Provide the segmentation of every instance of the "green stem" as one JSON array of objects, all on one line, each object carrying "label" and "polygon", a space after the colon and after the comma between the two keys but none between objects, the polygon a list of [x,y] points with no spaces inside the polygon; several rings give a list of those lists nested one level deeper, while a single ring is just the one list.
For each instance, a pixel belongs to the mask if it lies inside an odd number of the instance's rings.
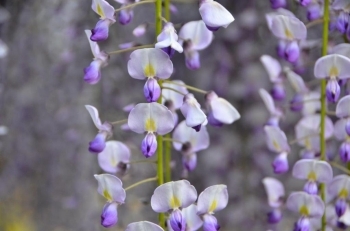
[{"label": "green stem", "polygon": [[113,52],[108,52],[108,55],[123,53],[125,52],[132,51],[139,49],[146,48],[150,48],[154,47],[154,44],[148,44],[150,45],[145,45],[137,46],[121,50],[111,51]]},{"label": "green stem", "polygon": [[131,185],[126,188],[125,187],[125,191],[127,191],[142,184],[149,182],[155,181],[159,178],[156,177],[152,177],[154,178],[148,178],[141,181],[135,183]]},{"label": "green stem", "polygon": [[165,19],[169,22],[171,18],[170,9],[170,0],[164,0],[164,11]]},{"label": "green stem", "polygon": [[193,91],[204,94],[207,94],[208,92],[198,88],[188,85],[184,84],[180,84],[170,80],[164,80],[165,83],[172,83],[170,84],[181,86]]},{"label": "green stem", "polygon": [[165,145],[165,182],[170,182],[171,180],[171,147],[171,140],[170,133],[166,135],[165,136],[165,140],[166,138]]},{"label": "green stem", "polygon": [[[326,107],[326,81],[324,78],[321,82],[321,114],[320,131],[320,141],[321,160],[326,160],[326,152],[325,131],[325,121],[327,108]],[[324,0],[323,29],[322,55],[323,56],[327,55],[328,46],[329,18],[329,0]],[[324,212],[321,223],[321,231],[325,231],[326,229],[326,212]],[[325,183],[321,184],[321,197],[324,202],[325,202],[325,198],[326,190]]]}]

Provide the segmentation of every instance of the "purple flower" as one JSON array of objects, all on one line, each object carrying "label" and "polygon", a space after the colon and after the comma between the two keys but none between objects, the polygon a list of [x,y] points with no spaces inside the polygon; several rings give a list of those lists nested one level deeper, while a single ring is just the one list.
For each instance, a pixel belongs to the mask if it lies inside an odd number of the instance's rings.
[{"label": "purple flower", "polygon": [[339,150],[340,159],[344,162],[346,163],[350,161],[350,143],[348,142],[343,142],[340,147]]},{"label": "purple flower", "polygon": [[96,42],[101,41],[103,41],[107,39],[108,38],[109,28],[112,23],[113,23],[112,21],[108,19],[103,19],[105,20],[99,20],[96,25],[94,29],[91,30],[91,34],[92,33],[90,37],[91,40]]},{"label": "purple flower", "polygon": [[148,78],[144,86],[144,95],[147,101],[150,102],[156,102],[160,96],[161,94],[161,89],[158,83],[158,81],[153,78]]},{"label": "purple flower", "polygon": [[217,221],[217,220],[214,216],[209,214],[205,214],[203,217],[204,221],[203,226],[203,231],[216,231],[220,230],[220,226]]},{"label": "purple flower", "polygon": [[96,135],[96,137],[90,142],[89,143],[89,151],[95,153],[99,153],[103,151],[106,146],[106,143],[105,143],[107,135],[105,132],[101,132]]},{"label": "purple flower", "polygon": [[279,223],[282,219],[283,215],[280,209],[273,209],[272,211],[268,212],[267,217],[267,219],[268,223],[273,224]]},{"label": "purple flower", "polygon": [[175,209],[170,215],[169,220],[170,225],[173,230],[174,231],[186,231],[186,221],[181,212],[179,209]]},{"label": "purple flower", "polygon": [[271,92],[270,92],[272,97],[276,100],[280,101],[285,99],[286,94],[283,84],[280,83],[276,83],[271,90]]},{"label": "purple flower", "polygon": [[313,5],[309,5],[307,9],[307,18],[309,21],[313,21],[318,19],[321,18],[322,14],[321,16],[321,9],[319,4],[311,4]]},{"label": "purple flower", "polygon": [[333,103],[337,102],[340,96],[340,91],[341,91],[340,87],[338,83],[339,82],[334,79],[330,79],[327,83],[326,90],[326,96],[328,101]]},{"label": "purple flower", "polygon": [[314,181],[307,181],[305,185],[304,186],[304,191],[309,194],[316,195],[318,194],[318,186],[316,182]]},{"label": "purple flower", "polygon": [[[122,25],[126,25],[130,23],[132,21],[133,17],[133,10],[129,8],[130,9],[125,9],[120,11],[119,14],[119,15],[118,19],[120,24]],[[123,4],[122,7],[124,6]]]},{"label": "purple flower", "polygon": [[272,164],[273,169],[275,174],[281,174],[287,172],[289,170],[289,166],[287,157],[287,153],[283,152],[284,153],[279,154],[274,160]]},{"label": "purple flower", "polygon": [[346,199],[342,198],[340,198],[336,200],[335,207],[335,211],[337,216],[340,217],[344,215],[346,211],[347,207],[347,203]]},{"label": "purple flower", "polygon": [[149,132],[143,140],[141,146],[141,150],[143,154],[146,158],[153,156],[157,149],[157,141],[156,137],[153,133]]},{"label": "purple flower", "polygon": [[284,55],[285,53],[285,59],[290,62],[293,63],[294,63],[298,60],[300,53],[300,49],[298,44],[297,41],[293,41],[289,43],[288,43],[285,48]]},{"label": "purple flower", "polygon": [[172,23],[168,22],[169,23],[166,23],[162,31],[157,37],[157,42],[155,45],[156,48],[160,48],[165,52],[171,57],[175,54],[175,50],[181,53],[183,52],[183,48],[179,42],[178,41],[178,36]]},{"label": "purple flower", "polygon": [[311,224],[309,218],[304,217],[300,217],[302,218],[299,218],[297,222],[296,222],[294,227],[294,231],[310,231],[311,229]]},{"label": "purple flower", "polygon": [[111,227],[117,224],[118,220],[117,205],[117,203],[106,203],[103,208],[101,215],[101,225],[107,228]]},{"label": "purple flower", "polygon": [[349,14],[345,12],[340,12],[340,13],[337,19],[336,23],[336,27],[339,32],[343,34],[347,31],[349,20]]},{"label": "purple flower", "polygon": [[196,167],[197,163],[197,154],[195,153],[191,153],[189,154],[183,154],[182,161],[182,163],[185,169],[189,171],[193,171]]},{"label": "purple flower", "polygon": [[293,111],[298,112],[302,110],[304,105],[303,104],[303,95],[299,94],[295,94],[293,98],[290,103],[290,109]]},{"label": "purple flower", "polygon": [[102,64],[101,60],[93,60],[90,65],[84,69],[84,81],[90,84],[94,84],[98,83],[101,78],[101,74],[100,69]]},{"label": "purple flower", "polygon": [[276,48],[277,55],[281,58],[285,58],[285,51],[287,44],[284,40],[280,40],[278,43],[277,47]]},{"label": "purple flower", "polygon": [[271,6],[272,9],[285,8],[287,5],[287,1],[285,0],[270,0]]}]

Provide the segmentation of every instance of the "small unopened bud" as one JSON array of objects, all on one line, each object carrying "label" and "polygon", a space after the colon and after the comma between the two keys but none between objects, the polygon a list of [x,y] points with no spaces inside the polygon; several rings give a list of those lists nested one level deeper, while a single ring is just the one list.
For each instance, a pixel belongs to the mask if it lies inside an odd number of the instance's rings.
[{"label": "small unopened bud", "polygon": [[313,21],[318,19],[321,18],[322,14],[321,16],[321,10],[319,4],[313,4],[309,6],[308,5],[307,12],[307,18],[309,21]]},{"label": "small unopened bud", "polygon": [[337,199],[337,200],[335,204],[335,211],[337,216],[339,217],[343,216],[347,208],[347,203],[345,199],[341,198]]},{"label": "small unopened bud", "polygon": [[107,228],[111,227],[117,224],[118,220],[117,205],[116,203],[106,203],[103,208],[101,215],[101,225]]},{"label": "small unopened bud", "polygon": [[299,58],[300,53],[300,49],[298,44],[297,41],[293,41],[289,43],[288,43],[285,48],[285,58],[288,62],[293,63],[295,63]]},{"label": "small unopened bud", "polygon": [[142,142],[141,149],[142,152],[145,157],[148,158],[152,156],[153,156],[157,149],[157,141],[156,137],[153,133],[149,132],[143,140]]},{"label": "small unopened bud", "polygon": [[309,231],[311,230],[311,226],[310,221],[309,219],[305,217],[300,217],[302,218],[299,218],[297,222],[296,222],[294,227],[294,231]]},{"label": "small unopened bud", "polygon": [[272,164],[274,172],[274,173],[279,174],[281,174],[287,172],[289,170],[289,166],[287,157],[287,153],[281,153],[275,158]]},{"label": "small unopened bud", "polygon": [[95,60],[91,62],[89,66],[84,69],[84,81],[88,83],[93,85],[94,84],[98,83],[101,78],[101,74],[100,70],[102,63],[102,61],[100,60]]},{"label": "small unopened bud", "polygon": [[317,195],[318,193],[318,186],[316,182],[314,181],[308,181],[304,186],[304,191],[309,194],[313,195]]},{"label": "small unopened bud", "polygon": [[276,100],[280,101],[285,99],[286,93],[283,85],[279,83],[275,84],[274,85],[272,89],[271,88],[271,92],[270,92],[272,97]]},{"label": "small unopened bud", "polygon": [[341,90],[337,80],[333,79],[331,79],[327,82],[326,91],[326,96],[328,101],[333,103],[337,102],[340,96],[340,92]]},{"label": "small unopened bud", "polygon": [[106,141],[107,134],[105,132],[101,132],[96,135],[96,137],[90,142],[89,143],[89,151],[95,153],[99,153],[103,151],[106,145],[105,141]]},{"label": "small unopened bud", "polygon": [[344,162],[346,163],[350,161],[350,143],[348,142],[343,142],[340,147],[339,150],[340,159]]},{"label": "small unopened bud", "polygon": [[218,223],[216,218],[212,215],[208,214],[205,214],[203,218],[204,221],[203,226],[203,231],[216,231],[220,230],[220,227]]},{"label": "small unopened bud", "polygon": [[290,104],[290,109],[293,111],[297,112],[302,110],[303,108],[303,96],[300,94],[295,94],[295,95],[291,101]]},{"label": "small unopened bud", "polygon": [[107,39],[108,37],[109,32],[109,28],[112,22],[112,21],[108,19],[103,19],[105,20],[99,20],[96,25],[94,29],[91,30],[92,33],[90,37],[90,40],[97,42],[99,41],[103,41]]},{"label": "small unopened bud", "polygon": [[126,25],[130,23],[132,21],[133,17],[133,11],[129,9],[124,9],[119,12],[119,23],[122,25]]},{"label": "small unopened bud", "polygon": [[281,210],[278,209],[274,209],[268,213],[267,216],[268,223],[273,224],[279,223],[282,219],[282,214]]},{"label": "small unopened bud", "polygon": [[161,94],[161,89],[157,81],[153,78],[149,78],[146,82],[144,86],[144,95],[147,101],[150,102],[156,102],[159,98]]},{"label": "small unopened bud", "polygon": [[174,231],[185,231],[186,229],[186,221],[181,212],[179,209],[175,209],[170,215],[169,219],[169,223],[171,227]]}]

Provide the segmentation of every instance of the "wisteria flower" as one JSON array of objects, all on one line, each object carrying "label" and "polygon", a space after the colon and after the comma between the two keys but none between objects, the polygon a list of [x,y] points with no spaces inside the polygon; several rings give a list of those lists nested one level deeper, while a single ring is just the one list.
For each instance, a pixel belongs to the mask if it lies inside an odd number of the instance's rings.
[{"label": "wisteria flower", "polygon": [[272,209],[273,210],[268,213],[268,222],[271,223],[277,223],[282,220],[282,215],[281,208],[284,203],[285,191],[283,184],[278,180],[274,178],[269,177],[265,177],[262,182],[264,186],[267,196],[269,205]]},{"label": "wisteria flower", "polygon": [[186,126],[191,127],[197,131],[197,132],[201,130],[202,125],[205,126],[208,122],[207,117],[203,111],[201,110],[201,106],[195,98],[193,94],[189,93],[185,95],[183,99],[183,103],[180,109],[182,113],[186,120]]},{"label": "wisteria flower", "polygon": [[350,193],[349,195],[350,189],[350,177],[346,175],[339,175],[335,177],[334,177],[332,181],[328,186],[327,189],[328,194],[330,200],[336,199],[335,207],[335,211],[338,217],[340,217],[344,215],[346,211],[348,206],[347,202],[350,198]]},{"label": "wisteria flower", "polygon": [[336,54],[332,54],[320,58],[316,61],[314,69],[314,74],[316,78],[324,79],[326,78],[328,79],[326,91],[326,95],[329,102],[334,102],[338,101],[340,94],[340,87],[338,83],[338,79],[346,79],[350,77],[349,71],[350,69],[350,59],[344,56]]},{"label": "wisteria flower", "polygon": [[166,79],[170,77],[173,72],[173,65],[169,57],[165,52],[160,49],[154,48],[145,48],[133,51],[130,56],[130,60],[128,62],[128,71],[129,75],[133,78],[142,80],[147,78],[144,88],[144,95],[148,102],[156,102],[161,94],[161,89],[156,79]]},{"label": "wisteria flower", "polygon": [[271,93],[272,97],[276,100],[283,100],[285,97],[286,93],[283,85],[283,81],[281,77],[282,72],[282,68],[280,64],[277,60],[272,57],[268,55],[264,55],[260,57],[260,60],[268,74],[270,80],[274,85],[271,91]]},{"label": "wisteria flower", "polygon": [[98,175],[93,175],[98,182],[98,193],[104,197],[107,201],[103,209],[101,216],[101,225],[107,228],[115,225],[118,221],[117,206],[125,202],[126,194],[125,190],[123,189],[121,180],[115,176],[108,174],[102,174]]},{"label": "wisteria flower", "polygon": [[[101,73],[100,69],[105,66],[107,65],[108,58],[108,54],[102,51],[100,51],[100,49],[97,43],[92,41],[89,39],[90,46],[94,57],[93,61],[91,62],[89,66],[84,69],[84,81],[90,84],[94,84],[98,83],[101,78]],[[91,31],[87,30],[85,30],[85,32],[88,38],[91,36]]]},{"label": "wisteria flower", "polygon": [[106,122],[102,123],[99,117],[99,115],[98,110],[94,107],[90,105],[85,105],[85,107],[88,111],[95,125],[98,130],[98,134],[96,135],[95,139],[90,142],[89,145],[89,151],[95,153],[99,153],[103,151],[106,145],[105,140],[112,135],[112,126],[110,123]]},{"label": "wisteria flower", "polygon": [[307,8],[307,18],[309,21],[313,21],[318,19],[322,17],[323,14],[322,9],[320,4],[316,3],[312,4],[309,4]]},{"label": "wisteria flower", "polygon": [[333,172],[331,166],[325,161],[316,160],[308,159],[304,159],[297,161],[294,165],[292,173],[295,178],[301,179],[308,180],[304,187],[304,191],[310,194],[317,195],[318,193],[318,187],[317,183],[327,183],[331,181],[333,177]]},{"label": "wisteria flower", "polygon": [[142,23],[144,24],[141,24],[138,26],[133,30],[133,34],[135,37],[139,37],[143,36],[146,32],[148,28],[148,24],[146,23]]},{"label": "wisteria flower", "polygon": [[279,121],[280,119],[283,115],[282,111],[276,107],[272,97],[271,96],[265,89],[260,89],[259,92],[259,94],[263,101],[266,107],[270,114],[270,117],[266,125],[277,126],[279,125]]},{"label": "wisteria flower", "polygon": [[125,231],[164,231],[159,225],[152,223],[148,221],[142,221],[138,222],[135,222],[128,225]]},{"label": "wisteria flower", "polygon": [[213,39],[213,32],[207,29],[205,23],[201,20],[197,21],[191,21],[183,25],[179,32],[180,41],[179,42],[183,44],[184,52],[186,61],[186,65],[190,70],[195,70],[200,68],[200,60],[199,51],[204,49],[208,47],[211,43]]},{"label": "wisteria flower", "polygon": [[271,6],[272,9],[276,9],[283,8],[287,7],[287,1],[285,0],[270,0]]},{"label": "wisteria flower", "polygon": [[114,16],[115,11],[114,7],[110,5],[107,1],[103,0],[93,0],[92,3],[92,8],[100,17],[100,19],[96,25],[95,28],[91,30],[90,40],[95,41],[103,41],[107,39],[108,38],[109,28],[115,21],[115,14]]},{"label": "wisteria flower", "polygon": [[337,121],[334,126],[334,134],[338,141],[343,141],[340,146],[339,149],[339,154],[341,161],[343,161],[345,163],[350,162],[350,138],[348,134],[348,124],[349,119],[341,119]]},{"label": "wisteria flower", "polygon": [[171,58],[175,54],[175,50],[182,54],[183,50],[183,49],[181,45],[178,41],[178,36],[174,27],[172,23],[169,22],[165,24],[163,29],[161,33],[157,36],[157,42],[155,45],[156,48],[159,48],[166,52]]},{"label": "wisteria flower", "polygon": [[298,43],[298,41],[306,39],[307,34],[307,30],[305,24],[295,17],[286,16],[282,15],[276,15],[272,17],[271,30],[274,35],[281,40],[278,48],[279,52],[278,53],[282,55],[288,62],[294,63],[298,60],[300,53],[300,49]]},{"label": "wisteria flower", "polygon": [[183,160],[182,158],[184,168],[189,171],[193,171],[195,169],[197,162],[196,163],[197,157],[196,159],[197,152],[208,148],[210,142],[209,135],[205,126],[198,132],[191,128],[187,126],[185,121],[182,121],[174,130],[172,137],[174,141],[173,144],[174,148],[179,151],[183,154]]},{"label": "wisteria flower", "polygon": [[215,185],[207,188],[199,195],[197,203],[197,214],[201,216],[204,222],[203,225],[203,231],[219,230],[220,228],[216,218],[213,216],[214,212],[220,211],[226,207],[228,203],[228,193],[226,185]]},{"label": "wisteria flower", "polygon": [[[188,207],[181,210],[182,216],[186,222],[186,225],[184,230],[189,231],[195,231],[199,229],[203,224],[203,222],[199,216],[197,214],[197,206],[194,204],[193,204]],[[170,220],[168,220],[168,227],[170,231],[175,231],[170,224]]]},{"label": "wisteria flower", "polygon": [[272,22],[273,18],[277,15],[282,15],[290,17],[296,17],[293,12],[292,12],[288,10],[283,8],[280,8],[276,10],[265,15],[266,20],[268,28],[271,30],[272,30]]},{"label": "wisteria flower", "polygon": [[231,23],[234,21],[234,18],[230,12],[224,7],[219,3],[213,0],[200,0],[199,8],[199,12],[201,16],[203,21],[206,25],[209,30],[215,31],[222,27],[226,28]]},{"label": "wisteria flower", "polygon": [[323,215],[325,208],[325,206],[321,198],[317,195],[311,195],[307,193],[303,192],[295,192],[291,193],[287,200],[286,204],[288,209],[299,214],[301,216],[295,224],[295,230],[310,230],[311,225],[310,220],[310,218],[321,218]]},{"label": "wisteria flower", "polygon": [[237,120],[241,118],[239,113],[234,106],[233,106],[226,100],[222,98],[217,96],[217,94],[214,91],[208,92],[205,97],[209,115],[208,116],[208,123],[214,126],[221,126],[225,124],[231,124]]},{"label": "wisteria flower", "polygon": [[350,44],[346,43],[342,43],[337,45],[332,48],[332,54],[337,54],[342,55],[348,58],[350,58]]},{"label": "wisteria flower", "polygon": [[274,126],[265,126],[264,128],[266,135],[266,139],[268,148],[272,151],[278,153],[278,155],[273,162],[272,165],[275,173],[279,174],[287,172],[289,168],[288,160],[287,156],[290,151],[290,147],[287,140],[285,133],[278,127]]},{"label": "wisteria flower", "polygon": [[130,151],[128,147],[124,144],[122,142],[116,141],[108,141],[107,140],[105,149],[101,152],[99,153],[98,157],[98,161],[99,165],[105,172],[112,173],[123,173],[129,168],[130,156]]},{"label": "wisteria flower", "polygon": [[[133,11],[133,7],[130,7],[123,9],[119,11],[119,17],[118,17],[120,25],[125,25],[129,24],[132,20],[134,15]],[[139,0],[114,0],[117,2],[121,4],[121,8],[125,7],[136,2],[139,2]]]},{"label": "wisteria flower", "polygon": [[175,125],[172,112],[164,106],[155,102],[151,103],[142,103],[138,104],[133,108],[129,114],[128,119],[128,125],[131,130],[137,133],[143,133],[147,132],[146,136],[142,142],[141,149],[143,154],[146,158],[153,156],[157,149],[157,145],[156,134],[163,135],[168,133],[173,130]]}]

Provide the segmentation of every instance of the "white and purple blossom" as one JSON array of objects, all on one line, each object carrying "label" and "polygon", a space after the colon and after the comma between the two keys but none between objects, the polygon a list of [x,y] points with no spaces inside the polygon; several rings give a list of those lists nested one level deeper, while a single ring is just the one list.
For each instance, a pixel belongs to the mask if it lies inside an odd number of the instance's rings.
[{"label": "white and purple blossom", "polygon": [[105,149],[101,152],[99,153],[98,157],[98,161],[99,165],[105,172],[112,173],[119,173],[123,174],[129,167],[130,157],[130,151],[128,147],[120,141],[116,141],[112,140],[114,141],[108,141],[107,140]]},{"label": "white and purple blossom", "polygon": [[200,132],[201,127],[206,125],[208,122],[207,117],[203,111],[201,110],[201,106],[195,98],[193,94],[189,93],[185,95],[183,99],[183,103],[180,109],[182,113],[186,120],[186,126],[191,127],[198,132],[199,130]]},{"label": "white and purple blossom", "polygon": [[209,30],[215,31],[222,27],[226,28],[228,25],[234,21],[234,19],[231,13],[224,7],[219,3],[213,0],[200,0],[199,7],[199,12],[201,16],[203,21]]},{"label": "white and purple blossom", "polygon": [[281,221],[283,215],[281,211],[281,208],[284,203],[285,191],[283,184],[278,180],[274,178],[270,177],[266,177],[262,180],[267,196],[269,206],[273,209],[267,214],[268,216],[268,222],[271,223],[277,223]]},{"label": "white and purple blossom", "polygon": [[92,3],[92,8],[100,17],[100,19],[96,25],[94,29],[91,30],[91,35],[89,36],[91,40],[96,42],[99,41],[103,41],[107,39],[108,38],[109,26],[113,24],[115,21],[115,11],[114,7],[110,5],[107,1],[103,0],[93,0]]},{"label": "white and purple blossom", "polygon": [[283,115],[282,111],[276,107],[272,97],[271,96],[265,89],[260,89],[259,92],[260,97],[261,97],[267,109],[270,114],[270,117],[266,125],[277,126],[279,125],[279,121],[280,119]]},{"label": "white and purple blossom", "polygon": [[165,24],[163,29],[161,33],[159,34],[157,38],[157,42],[155,45],[155,47],[163,50],[164,51],[171,57],[175,54],[175,50],[182,54],[183,50],[183,49],[181,45],[178,41],[178,36],[174,27],[172,23],[169,22]]}]

